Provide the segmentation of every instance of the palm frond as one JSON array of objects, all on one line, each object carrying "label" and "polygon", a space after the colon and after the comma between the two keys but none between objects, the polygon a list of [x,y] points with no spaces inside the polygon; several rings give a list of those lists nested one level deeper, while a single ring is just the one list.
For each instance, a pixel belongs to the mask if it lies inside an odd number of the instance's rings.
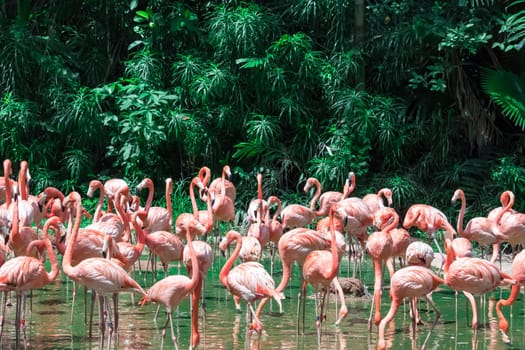
[{"label": "palm frond", "polygon": [[494,70],[490,69],[485,69],[481,71],[481,84],[483,89],[491,98],[494,102],[502,108],[502,113],[518,126],[525,130],[525,74],[519,76],[509,71],[501,69]]}]

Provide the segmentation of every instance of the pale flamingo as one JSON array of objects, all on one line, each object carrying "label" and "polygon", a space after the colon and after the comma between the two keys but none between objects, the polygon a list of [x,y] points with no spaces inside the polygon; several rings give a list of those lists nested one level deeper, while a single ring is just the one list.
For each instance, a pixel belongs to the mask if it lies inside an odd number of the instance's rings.
[{"label": "pale flamingo", "polygon": [[[324,307],[327,293],[330,288],[330,283],[335,282],[338,286],[337,278],[339,267],[339,263],[338,248],[336,240],[336,233],[334,225],[334,217],[337,213],[333,207],[329,210],[330,226],[330,251],[324,250],[315,250],[310,252],[305,259],[302,269],[303,279],[304,281],[302,286],[304,295],[306,291],[307,284],[311,284],[315,291],[316,309],[316,325],[318,332],[318,341],[320,346],[320,330],[321,324],[324,318]],[[343,297],[341,298],[342,304],[338,319],[336,325],[347,315],[347,308]],[[324,291],[319,311],[317,305],[318,303],[317,296],[320,290]],[[342,290],[340,290],[340,296],[342,296]]]},{"label": "pale flamingo", "polygon": [[453,227],[449,222],[445,214],[437,208],[424,204],[413,204],[407,211],[403,223],[403,227],[408,229],[414,226],[426,233],[434,242],[442,259],[442,267],[445,259],[439,243],[438,242],[435,235],[437,231],[441,229],[445,230],[445,238],[452,240],[455,235],[455,231]]},{"label": "pale flamingo", "polygon": [[374,215],[378,210],[379,210],[385,207],[385,205],[383,197],[386,199],[388,207],[392,206],[393,201],[392,200],[392,195],[393,197],[392,191],[388,188],[381,188],[375,195],[374,193],[368,194],[363,197],[363,200],[368,206]]},{"label": "pale flamingo", "polygon": [[513,260],[511,270],[511,276],[516,282],[511,288],[511,292],[508,298],[499,300],[496,305],[496,311],[498,316],[499,322],[499,328],[507,335],[509,326],[508,322],[505,318],[503,313],[501,309],[504,306],[509,306],[513,304],[517,299],[519,297],[521,286],[525,285],[525,250],[522,250]]},{"label": "pale flamingo", "polygon": [[107,211],[109,213],[113,212],[114,208],[113,197],[114,199],[114,194],[120,189],[129,187],[126,181],[122,179],[118,178],[112,178],[106,181],[105,181],[103,186],[104,188],[104,192],[108,202]]},{"label": "pale flamingo", "polygon": [[[305,260],[307,256],[311,251],[318,250],[329,250],[331,246],[330,232],[324,231],[319,231],[306,228],[295,228],[283,234],[278,244],[278,249],[282,264],[282,275],[280,283],[275,290],[280,293],[284,291],[291,277],[292,267],[293,263],[297,262],[301,271]],[[342,257],[346,249],[346,245],[344,237],[338,232],[336,232],[336,240],[339,251],[337,256]],[[257,309],[257,317],[260,318],[262,310],[268,299],[263,299],[260,303]],[[302,296],[299,291],[297,309],[297,321],[299,321],[299,315],[300,304]],[[300,286],[303,283],[301,274]],[[297,327],[299,327],[299,322],[297,322]]]},{"label": "pale flamingo", "polygon": [[[514,203],[514,195],[511,191],[506,191],[507,196],[509,197],[503,209],[494,217],[492,228],[501,243],[502,242],[506,241],[512,246],[514,252],[514,247],[520,244],[525,246],[525,214],[518,212],[510,212]],[[502,204],[505,202],[502,199]]]},{"label": "pale flamingo", "polygon": [[[344,210],[345,214],[343,221],[344,232],[348,233],[349,247],[349,252],[348,259],[354,258],[353,267],[353,276],[355,276],[359,264],[359,271],[362,255],[361,251],[365,249],[368,233],[367,234],[368,227],[373,225],[373,215],[369,207],[361,198],[353,197],[348,197],[334,204],[337,210]],[[353,240],[356,239],[359,245],[357,253],[353,251],[354,247]],[[347,193],[352,189],[353,185],[347,189]]]},{"label": "pale flamingo", "polygon": [[251,200],[248,207],[247,214],[247,221],[251,224],[256,223],[260,217],[260,220],[264,220],[266,213],[269,209],[269,202],[263,199],[262,184],[262,174],[258,173],[256,177],[257,179],[258,190],[257,198]]},{"label": "pale flamingo", "polygon": [[471,241],[477,242],[482,246],[492,246],[492,250],[493,252],[490,261],[494,263],[497,259],[499,254],[499,243],[496,236],[492,230],[492,221],[487,217],[476,217],[469,220],[465,228],[463,228],[463,223],[466,207],[466,201],[464,192],[460,189],[457,189],[452,198],[453,203],[460,199],[461,201],[461,208],[458,216],[457,229],[459,236],[466,238]]},{"label": "pale flamingo", "polygon": [[225,195],[231,199],[232,203],[235,203],[236,197],[236,188],[230,180],[231,176],[231,170],[229,165],[224,165],[222,172],[222,176],[213,180],[208,187],[209,188],[209,192],[215,194],[215,198],[220,194]]},{"label": "pale flamingo", "polygon": [[171,178],[167,178],[166,181],[165,192],[166,208],[156,206],[152,206],[152,204],[154,193],[154,186],[153,181],[149,178],[144,178],[137,186],[137,191],[142,191],[144,188],[148,188],[148,197],[144,209],[147,213],[147,217],[144,218],[143,227],[146,232],[149,233],[156,231],[172,231],[172,204],[171,200],[172,184],[173,183]]},{"label": "pale flamingo", "polygon": [[281,200],[277,196],[273,195],[268,197],[267,201],[270,207],[274,204],[278,206],[277,207],[269,223],[270,236],[269,237],[271,243],[272,241],[274,245],[277,246],[280,239],[283,234],[283,228],[282,224],[278,218],[281,212],[282,207]]},{"label": "pale flamingo", "polygon": [[405,258],[407,265],[414,266],[422,266],[430,268],[434,257],[434,252],[431,246],[424,242],[420,241],[415,241],[410,243],[406,251]]},{"label": "pale flamingo", "polygon": [[28,182],[30,178],[27,161],[21,161],[20,166],[18,180],[18,190],[19,194],[18,199],[20,226],[32,226],[34,223],[38,228],[42,228],[41,221],[45,218],[44,207],[39,202],[39,197],[29,195]]},{"label": "pale flamingo", "polygon": [[[432,327],[433,328],[439,319],[440,314],[434,303],[427,296],[441,284],[445,283],[443,279],[434,274],[430,269],[420,266],[408,266],[395,272],[390,281],[390,290],[391,306],[389,311],[386,315],[380,322],[379,326],[378,349],[382,350],[387,348],[384,337],[385,329],[386,325],[391,322],[395,315],[404,298],[409,298],[412,315],[416,315],[416,298],[422,297],[426,298],[435,311],[436,317]],[[416,326],[416,320],[413,316],[412,325],[414,331]],[[424,349],[430,335],[430,331],[422,348]]]},{"label": "pale flamingo", "polygon": [[406,229],[397,227],[399,222],[399,216],[395,209],[388,207],[383,207],[376,212],[374,218],[374,226],[382,230],[386,228],[390,229],[389,233],[392,239],[392,255],[388,258],[386,262],[390,277],[394,274],[394,259],[397,257],[404,259],[408,247],[411,242],[411,238],[409,233]]},{"label": "pale flamingo", "polygon": [[[51,243],[48,238],[48,230],[53,227],[55,229],[60,221],[59,217],[52,217],[47,220],[43,229],[41,241],[34,241],[31,245],[27,247],[28,252],[32,250],[34,245],[35,250],[45,248],[47,252],[51,267],[51,271],[47,273],[43,260],[34,257],[23,255],[9,260],[0,267],[0,290],[5,292],[10,291],[15,291],[17,295],[17,307],[15,324],[17,329],[17,337],[21,324],[25,322],[21,318],[21,300],[24,292],[34,289],[42,288],[56,279],[59,271],[57,258]],[[0,333],[4,323],[5,307],[5,303],[3,303],[2,318],[0,328]],[[36,246],[42,246],[37,248]]]},{"label": "pale flamingo", "polygon": [[[223,171],[222,179],[217,181],[213,180],[209,187],[209,194],[212,199],[212,208],[215,219],[219,222],[233,222],[235,219],[235,212],[234,201],[236,196],[232,192],[235,188],[225,177],[229,172],[229,166],[224,166],[228,171]],[[227,186],[227,184],[231,184],[231,186]]]},{"label": "pale flamingo", "polygon": [[284,299],[284,295],[275,290],[274,282],[269,274],[259,262],[246,262],[238,265],[232,269],[235,260],[239,255],[242,245],[242,240],[241,236],[238,232],[231,230],[226,235],[227,240],[219,246],[223,252],[232,241],[236,240],[237,244],[233,253],[223,266],[220,273],[219,278],[221,282],[232,295],[239,296],[248,303],[248,308],[254,318],[250,328],[261,334],[263,328],[262,324],[256,314],[252,304],[257,300],[267,297],[273,297],[278,304],[281,311],[282,310],[281,299]]},{"label": "pale flamingo", "polygon": [[[213,252],[211,246],[205,242],[201,241],[193,241],[192,244],[197,257],[199,274],[199,278],[197,286],[193,289],[191,297],[191,332],[190,349],[196,349],[200,343],[199,320],[199,303],[204,290],[205,280],[209,269],[213,262]],[[192,269],[191,256],[189,248],[189,244],[187,244],[184,249],[183,254],[183,262],[189,274],[192,274]],[[203,298],[202,305],[203,310],[205,310],[206,305]]]},{"label": "pale flamingo", "polygon": [[[317,186],[314,194],[310,202],[310,206],[309,207],[299,204],[290,204],[285,207],[284,208],[281,213],[281,220],[283,229],[304,227],[312,223],[317,217],[314,210],[310,208],[314,207],[321,194],[321,187]],[[308,192],[309,182],[308,184],[308,180],[304,188],[304,192]]]},{"label": "pale flamingo", "polygon": [[3,169],[4,173],[3,175],[4,183],[11,183],[13,186],[5,186],[5,192],[4,203],[0,207],[0,219],[4,220],[6,223],[10,223],[11,219],[10,206],[11,208],[13,193],[18,190],[18,186],[16,182],[10,179],[10,177],[12,174],[12,161],[6,158],[3,162]]},{"label": "pale flamingo", "polygon": [[[82,209],[81,196],[76,192],[71,192],[64,200],[64,207],[70,207],[75,206],[76,211],[76,216],[72,230],[71,235],[68,239],[66,248],[62,262],[62,269],[67,276],[74,281],[90,289],[94,289],[99,297],[100,314],[99,312],[100,322],[101,339],[104,339],[105,328],[104,317],[104,301],[106,296],[110,294],[113,295],[115,318],[115,330],[118,330],[118,321],[119,321],[117,300],[116,295],[122,292],[135,292],[144,295],[146,294],[142,287],[133,279],[129,275],[123,268],[111,260],[102,258],[90,258],[83,260],[74,266],[72,264],[73,250],[79,231],[82,215]],[[110,335],[114,329],[110,327]]]},{"label": "pale flamingo", "polygon": [[[32,241],[38,239],[38,235],[36,231],[30,226],[26,225],[22,225],[19,219],[19,211],[20,207],[18,198],[15,199],[11,207],[13,214],[12,213],[11,229],[11,233],[9,236],[8,245],[13,251],[15,256],[22,256],[26,255],[27,248]],[[32,249],[29,255],[33,257],[37,257],[38,253],[36,249]]]},{"label": "pale flamingo", "polygon": [[368,322],[369,330],[372,326],[372,313],[375,308],[374,322],[377,326],[381,320],[381,301],[383,277],[382,270],[382,264],[392,257],[393,251],[393,243],[390,231],[396,227],[398,222],[393,220],[379,231],[373,232],[368,238],[366,245],[366,249],[368,253],[373,260],[374,272],[374,300],[371,306],[370,315]]},{"label": "pale flamingo", "polygon": [[[187,224],[193,220],[199,218],[199,211],[195,197],[195,185],[200,190],[204,190],[204,185],[199,177],[195,177],[190,181],[189,190],[189,194],[192,207],[192,213],[182,213],[177,216],[175,223],[175,232],[178,237],[182,239],[185,237],[187,229]],[[209,203],[209,195],[204,199]],[[191,237],[194,239],[196,237]],[[213,221],[213,215],[212,218]]]},{"label": "pale flamingo", "polygon": [[462,291],[470,302],[473,311],[472,322],[472,328],[477,329],[478,325],[477,310],[476,303],[473,295],[482,295],[490,291],[503,284],[511,284],[515,283],[511,276],[501,271],[492,263],[483,259],[466,257],[456,259],[455,253],[450,240],[446,238],[445,243],[445,247],[447,254],[445,265],[445,281],[448,286],[457,291]]},{"label": "pale flamingo", "polygon": [[163,329],[162,334],[163,340],[165,336],[168,323],[169,321],[173,344],[178,348],[172,320],[172,312],[180,303],[186,297],[196,288],[199,282],[200,273],[198,260],[192,242],[192,231],[196,229],[202,231],[206,229],[196,220],[187,224],[186,238],[188,243],[189,254],[191,258],[191,263],[192,269],[191,278],[181,275],[177,275],[169,276],[157,282],[148,289],[147,293],[140,302],[140,305],[144,305],[148,302],[153,302],[165,305],[167,313],[166,323]]},{"label": "pale flamingo", "polygon": [[[345,184],[343,188],[343,192],[333,191],[327,191],[321,194],[319,198],[319,209],[315,211],[317,217],[323,217],[328,215],[330,207],[337,202],[347,197],[354,190],[349,188],[352,179],[355,187],[355,180],[351,171],[345,181]],[[310,178],[307,182],[308,189],[312,186],[318,187],[316,186],[322,187],[320,183],[317,185],[318,180],[314,178]],[[313,207],[309,207],[314,210],[315,210],[315,202]]]}]

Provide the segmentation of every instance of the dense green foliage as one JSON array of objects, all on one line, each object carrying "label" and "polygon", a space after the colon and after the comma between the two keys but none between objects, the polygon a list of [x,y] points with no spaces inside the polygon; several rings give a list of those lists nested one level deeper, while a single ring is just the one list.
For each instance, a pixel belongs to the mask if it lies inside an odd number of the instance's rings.
[{"label": "dense green foliage", "polygon": [[[471,211],[483,213],[497,204],[498,194],[505,189],[515,190],[518,199],[524,196],[523,128],[525,124],[524,67],[525,17],[523,0],[502,2],[490,0],[429,1],[398,0],[358,1],[135,1],[53,1],[5,0],[0,2],[0,84],[1,156],[16,163],[25,158],[30,164],[36,192],[50,185],[66,190],[84,189],[91,178],[123,177],[135,185],[146,175],[158,183],[168,176],[185,181],[206,164],[218,176],[224,164],[231,165],[242,204],[255,195],[255,172],[265,173],[265,194],[299,193],[305,177],[317,176],[326,190],[340,190],[350,169],[357,174],[357,196],[386,186],[393,189],[396,208],[402,211],[416,201],[448,209],[454,189],[464,188]],[[525,210],[521,200],[517,209]]]}]

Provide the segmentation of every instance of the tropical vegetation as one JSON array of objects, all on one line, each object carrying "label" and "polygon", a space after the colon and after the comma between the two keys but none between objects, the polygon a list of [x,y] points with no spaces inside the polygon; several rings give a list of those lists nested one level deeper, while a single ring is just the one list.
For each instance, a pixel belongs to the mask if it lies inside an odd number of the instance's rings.
[{"label": "tropical vegetation", "polygon": [[[0,8],[0,150],[2,159],[10,158],[14,164],[24,159],[29,162],[35,193],[47,186],[84,191],[91,178],[123,177],[135,185],[146,175],[159,184],[167,176],[185,182],[205,164],[218,176],[224,164],[231,165],[242,204],[255,195],[255,173],[263,172],[265,192],[284,196],[301,193],[305,177],[316,176],[327,190],[340,190],[349,171],[357,175],[357,196],[386,186],[393,190],[396,207],[402,211],[416,201],[448,208],[455,188],[464,188],[471,212],[484,213],[497,204],[500,191],[511,188],[521,200],[525,194],[524,130],[525,126],[525,1],[466,0],[448,1],[379,0],[221,1],[58,1],[2,0]],[[525,202],[518,199],[518,209],[525,210]]]}]

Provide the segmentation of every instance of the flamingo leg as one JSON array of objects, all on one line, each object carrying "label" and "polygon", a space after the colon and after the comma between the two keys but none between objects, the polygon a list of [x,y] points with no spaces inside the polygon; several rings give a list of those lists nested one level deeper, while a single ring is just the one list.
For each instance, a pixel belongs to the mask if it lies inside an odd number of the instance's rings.
[{"label": "flamingo leg", "polygon": [[472,327],[473,329],[477,329],[478,327],[478,318],[477,311],[476,302],[472,294],[464,291],[464,295],[466,296],[470,303],[471,304],[473,316],[472,317]]},{"label": "flamingo leg", "polygon": [[332,281],[340,299],[341,304],[341,308],[337,319],[335,325],[339,325],[343,318],[344,319],[347,315],[348,311],[345,300],[344,295],[344,293],[340,284],[337,277]]},{"label": "flamingo leg", "polygon": [[432,331],[437,324],[440,318],[440,313],[434,303],[432,299],[428,295],[424,297],[434,310],[436,316],[426,337],[422,346],[422,350],[424,350],[426,349],[426,345],[430,337]]}]

